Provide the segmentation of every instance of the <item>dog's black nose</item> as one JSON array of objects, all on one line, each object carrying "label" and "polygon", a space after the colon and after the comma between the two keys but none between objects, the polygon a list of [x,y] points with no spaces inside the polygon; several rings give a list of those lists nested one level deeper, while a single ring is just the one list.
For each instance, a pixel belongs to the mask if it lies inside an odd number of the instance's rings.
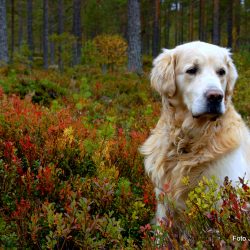
[{"label": "dog's black nose", "polygon": [[220,103],[222,100],[224,96],[222,91],[218,89],[209,89],[211,90],[207,90],[205,94],[206,99],[207,97],[208,102],[215,103]]}]

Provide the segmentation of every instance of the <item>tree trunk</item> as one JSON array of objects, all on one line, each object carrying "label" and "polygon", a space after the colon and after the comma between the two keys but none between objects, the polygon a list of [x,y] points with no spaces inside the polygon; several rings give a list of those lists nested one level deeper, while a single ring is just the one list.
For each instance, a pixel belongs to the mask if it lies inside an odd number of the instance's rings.
[{"label": "tree trunk", "polygon": [[18,3],[18,7],[17,5],[18,11],[18,48],[20,52],[21,48],[23,41],[23,8],[22,1],[19,0]]},{"label": "tree trunk", "polygon": [[179,40],[181,44],[183,43],[184,39],[184,12],[183,5],[183,1],[181,1],[179,2],[180,6],[180,16],[179,20],[180,24],[180,31]]},{"label": "tree trunk", "polygon": [[[63,32],[64,27],[63,26],[63,0],[58,0],[58,35],[61,35]],[[63,69],[62,54],[62,46],[60,42],[59,41],[58,52],[58,64],[59,68],[62,72]]]},{"label": "tree trunk", "polygon": [[144,71],[142,69],[141,52],[141,30],[140,9],[140,5],[139,0],[128,0],[128,71],[133,72],[140,74]]},{"label": "tree trunk", "polygon": [[205,35],[205,28],[204,24],[205,18],[205,0],[200,0],[200,4],[199,19],[199,40],[204,41]]},{"label": "tree trunk", "polygon": [[34,49],[33,44],[33,20],[32,13],[33,11],[32,0],[27,0],[27,42],[29,50],[29,60],[32,61],[33,61],[33,53]]},{"label": "tree trunk", "polygon": [[14,24],[15,20],[14,18],[15,16],[15,1],[13,0],[11,0],[11,61],[13,61],[14,48],[15,34],[15,22]]},{"label": "tree trunk", "polygon": [[219,0],[213,0],[213,31],[212,42],[217,45],[221,44],[220,43],[220,35],[219,18]]},{"label": "tree trunk", "polygon": [[43,0],[43,58],[44,68],[47,69],[48,69],[48,50],[49,40],[48,35],[49,37],[49,33],[48,24],[49,26],[48,19],[48,0]]},{"label": "tree trunk", "polygon": [[0,66],[3,62],[4,64],[8,63],[9,59],[8,54],[8,48],[7,31],[7,27],[6,10],[6,1],[4,0],[0,0]]},{"label": "tree trunk", "polygon": [[[53,10],[52,7],[53,6],[51,2],[49,4],[49,36],[51,36],[54,32],[54,28],[55,22],[54,13],[51,11]],[[50,54],[49,52],[50,58],[50,65],[54,65],[55,63],[55,44],[53,40],[52,42],[50,38],[49,40],[49,42]]]},{"label": "tree trunk", "polygon": [[153,14],[150,7],[151,5],[151,1],[148,1],[147,8],[146,8],[147,10],[145,14],[144,21],[145,19],[144,29],[146,34],[145,37],[146,54],[148,55],[152,55],[152,38],[153,24],[152,20],[153,18]]},{"label": "tree trunk", "polygon": [[165,26],[165,36],[164,34],[165,40],[165,48],[169,48],[170,46],[170,40],[169,42],[170,38],[170,7],[168,4],[165,9],[165,22],[164,20]]},{"label": "tree trunk", "polygon": [[178,1],[175,1],[175,31],[174,35],[175,39],[175,46],[178,45],[179,41],[178,40],[178,23],[179,15],[178,11],[179,13],[178,6]]},{"label": "tree trunk", "polygon": [[73,33],[76,38],[76,42],[73,47],[73,65],[77,65],[80,64],[81,56],[81,46],[82,48],[81,39],[81,0],[74,0],[73,3]]},{"label": "tree trunk", "polygon": [[233,8],[234,0],[230,1],[229,0],[228,6],[228,10],[227,14],[228,12],[227,23],[227,46],[228,48],[232,48],[233,40]]},{"label": "tree trunk", "polygon": [[[235,38],[233,40],[233,49],[235,50],[239,49],[240,43],[240,34],[241,18],[241,0],[235,0],[234,8],[235,10],[234,21],[235,25],[234,25],[235,27],[232,32],[236,34],[232,36]],[[247,24],[247,28],[249,24],[249,22],[248,21]],[[246,15],[248,12],[247,10]],[[248,31],[247,34],[249,34]]]},{"label": "tree trunk", "polygon": [[160,0],[154,0],[154,14],[153,31],[152,49],[152,53],[154,58],[158,55],[160,48]]},{"label": "tree trunk", "polygon": [[248,51],[249,53],[250,49],[250,45],[249,47],[250,41],[248,37],[249,32],[250,34],[249,23],[249,15],[247,9],[249,8],[249,4],[245,1],[244,4],[244,12],[242,12],[242,28],[243,32],[241,41],[241,46],[242,44],[244,48],[245,47]]},{"label": "tree trunk", "polygon": [[194,37],[193,36],[194,32],[193,28],[194,30],[193,26],[194,14],[194,5],[193,0],[190,0],[189,3],[189,40],[192,41],[193,41]]}]

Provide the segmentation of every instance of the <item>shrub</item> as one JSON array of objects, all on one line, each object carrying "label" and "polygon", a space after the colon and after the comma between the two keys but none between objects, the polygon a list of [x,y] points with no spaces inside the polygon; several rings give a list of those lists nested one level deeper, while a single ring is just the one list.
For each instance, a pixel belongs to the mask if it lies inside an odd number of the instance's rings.
[{"label": "shrub", "polygon": [[126,59],[126,56],[127,44],[123,38],[118,35],[99,35],[94,38],[93,42],[97,50],[97,56],[99,63],[103,67],[107,67],[107,68],[112,70],[113,71],[115,66],[120,66],[124,64]]},{"label": "shrub", "polygon": [[[60,74],[56,71],[43,71],[15,65],[14,69],[10,67],[1,70],[0,106],[0,244],[0,248],[37,249],[53,248],[58,249],[200,249],[212,249],[223,246],[247,249],[248,242],[232,241],[232,234],[246,236],[249,231],[249,210],[245,207],[249,199],[249,186],[241,179],[238,188],[232,187],[230,181],[226,180],[223,187],[219,187],[214,180],[203,179],[195,189],[189,194],[186,211],[181,211],[177,217],[173,212],[171,201],[166,220],[159,226],[153,226],[149,224],[154,215],[156,202],[151,181],[144,175],[143,160],[138,152],[138,148],[147,137],[150,129],[154,127],[160,114],[161,105],[159,96],[155,95],[149,87],[148,79],[132,74],[113,72],[102,76],[97,68],[78,67]],[[241,77],[238,84],[245,87],[244,91],[237,87],[235,96],[236,106],[247,117],[247,93],[246,82],[247,70],[245,65],[248,61],[239,54],[235,61],[244,62],[239,67]],[[160,199],[168,199],[164,191]],[[216,203],[220,198],[224,202],[220,205]],[[54,93],[51,97],[48,93]]]},{"label": "shrub", "polygon": [[[232,186],[231,181],[226,177],[223,185],[219,187],[215,178],[207,179],[204,177],[194,189],[188,194],[188,198],[186,202],[187,208],[185,211],[180,211],[178,215],[172,212],[176,210],[173,203],[167,199],[167,194],[163,192],[160,198],[167,203],[170,209],[167,211],[166,218],[161,222],[160,226],[153,226],[147,225],[140,228],[143,235],[143,245],[145,248],[156,247],[161,249],[166,247],[186,249],[214,249],[228,248],[233,247],[239,249],[245,249],[248,245],[248,240],[237,241],[235,237],[240,236],[244,239],[249,239],[250,221],[250,212],[247,206],[249,199],[250,188],[243,179],[239,178],[239,182],[236,188]],[[188,178],[184,181],[188,186]]]},{"label": "shrub", "polygon": [[[116,120],[111,116],[97,122],[98,117],[89,119],[83,108],[81,112],[73,105],[47,108],[32,103],[30,99],[21,99],[16,96],[6,96],[1,89],[0,102],[0,132],[1,136],[0,153],[0,189],[1,193],[0,200],[1,207],[0,218],[3,218],[3,227],[9,229],[1,235],[0,245],[4,247],[11,246],[21,248],[35,248],[39,247],[56,248],[72,247],[89,248],[108,248],[112,247],[117,248],[140,244],[139,229],[141,224],[145,224],[151,215],[150,209],[143,199],[143,188],[144,178],[137,178],[142,171],[137,154],[137,149],[145,135],[135,131],[126,133],[118,132],[116,126]],[[83,92],[90,91],[83,79]],[[115,141],[118,137],[121,144],[116,148]],[[132,149],[128,146],[132,138],[134,139]],[[80,99],[84,101],[87,97],[83,94]],[[126,158],[129,153],[133,159]],[[86,105],[94,105],[87,102]],[[125,157],[123,161],[120,157]]]}]

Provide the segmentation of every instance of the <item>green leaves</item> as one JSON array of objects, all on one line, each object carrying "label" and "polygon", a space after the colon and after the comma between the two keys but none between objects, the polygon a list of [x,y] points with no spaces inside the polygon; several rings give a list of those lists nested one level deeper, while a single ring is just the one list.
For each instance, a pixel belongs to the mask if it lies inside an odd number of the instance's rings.
[{"label": "green leaves", "polygon": [[218,185],[216,181],[215,177],[208,179],[204,177],[203,177],[201,181],[199,182],[197,187],[195,187],[193,191],[192,191],[188,194],[188,198],[186,202],[188,209],[188,213],[194,215],[197,213],[197,210],[202,213],[206,211],[210,211],[214,209],[217,209],[218,205],[219,200],[220,202],[221,196],[220,191],[218,191]]}]

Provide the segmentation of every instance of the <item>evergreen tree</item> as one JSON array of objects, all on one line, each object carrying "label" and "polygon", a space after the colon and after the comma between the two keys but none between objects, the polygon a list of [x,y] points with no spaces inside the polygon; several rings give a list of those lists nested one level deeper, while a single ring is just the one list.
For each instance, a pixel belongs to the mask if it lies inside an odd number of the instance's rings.
[{"label": "evergreen tree", "polygon": [[[58,35],[61,35],[63,33],[64,29],[63,12],[63,0],[58,0]],[[59,42],[58,53],[58,63],[60,70],[63,70],[62,53],[62,47],[60,43]]]},{"label": "evergreen tree", "polygon": [[30,51],[29,60],[32,61],[33,61],[33,53],[34,49],[33,40],[33,7],[32,0],[27,0],[27,39],[28,47]]},{"label": "evergreen tree", "polygon": [[73,65],[75,65],[80,64],[81,54],[81,0],[73,0],[73,34],[76,38],[76,42],[73,47]]},{"label": "evergreen tree", "polygon": [[220,34],[219,17],[219,0],[214,0],[213,3],[213,27],[212,42],[215,44],[219,45],[220,43]]},{"label": "evergreen tree", "polygon": [[18,7],[17,5],[18,11],[17,9],[18,15],[18,47],[19,51],[20,51],[23,41],[23,2],[19,0],[18,3]]},{"label": "evergreen tree", "polygon": [[8,63],[9,59],[8,54],[8,49],[7,32],[7,28],[6,11],[6,1],[4,0],[0,0],[0,65],[3,63]]},{"label": "evergreen tree", "polygon": [[189,40],[192,41],[193,41],[194,37],[194,2],[193,0],[189,0]]},{"label": "evergreen tree", "polygon": [[[53,2],[49,2],[49,36],[53,35],[53,34],[55,30],[55,22],[56,18],[54,16]],[[50,57],[50,64],[53,65],[55,64],[55,45],[54,41],[51,40],[53,39],[49,39],[49,45],[50,51],[49,55]]]},{"label": "evergreen tree", "polygon": [[205,41],[205,0],[200,0],[200,5],[199,20],[199,40],[204,41]]},{"label": "evergreen tree", "polygon": [[44,68],[47,69],[48,67],[48,53],[49,37],[49,29],[48,24],[49,26],[48,11],[48,0],[43,0],[43,58]]},{"label": "evergreen tree", "polygon": [[11,0],[11,62],[13,59],[14,50],[15,44],[15,0]]},{"label": "evergreen tree", "polygon": [[128,0],[128,71],[132,72],[136,72],[139,74],[143,73],[142,72],[141,51],[141,32],[140,11],[140,5],[139,0]]},{"label": "evergreen tree", "polygon": [[160,48],[160,0],[154,0],[154,16],[153,33],[152,49],[152,53],[154,58],[158,55]]}]

